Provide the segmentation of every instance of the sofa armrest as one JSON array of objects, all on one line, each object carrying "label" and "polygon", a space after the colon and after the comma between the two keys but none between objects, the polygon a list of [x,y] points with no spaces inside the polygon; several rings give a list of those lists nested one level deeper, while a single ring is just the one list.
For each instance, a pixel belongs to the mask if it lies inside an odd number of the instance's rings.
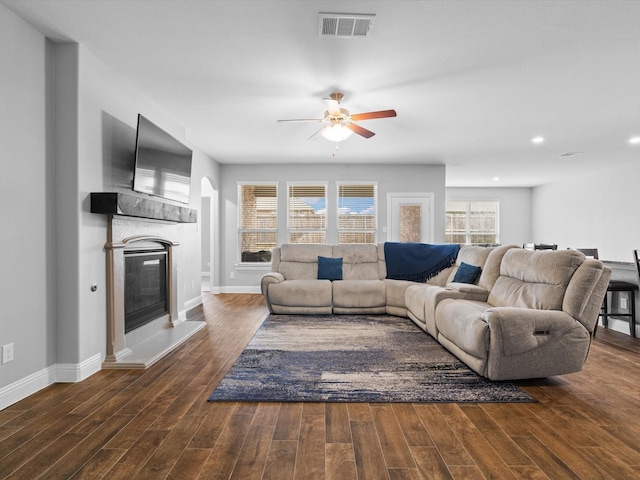
[{"label": "sofa armrest", "polygon": [[456,282],[452,282],[447,285],[446,289],[453,289],[458,292],[462,293],[465,296],[457,298],[463,298],[469,300],[485,302],[487,301],[489,295],[489,291],[477,285],[473,284],[461,283]]},{"label": "sofa armrest", "polygon": [[589,332],[577,321],[565,312],[557,310],[540,310],[509,307],[494,307],[485,311],[481,317],[489,326],[490,330],[492,350],[502,353],[507,356],[520,354],[533,350],[546,344],[560,343],[565,345],[571,343],[570,339],[583,338],[589,342]]},{"label": "sofa armrest", "polygon": [[278,272],[269,272],[262,277],[261,282],[261,291],[263,296],[267,297],[267,290],[269,284],[280,283],[285,280],[284,275]]}]

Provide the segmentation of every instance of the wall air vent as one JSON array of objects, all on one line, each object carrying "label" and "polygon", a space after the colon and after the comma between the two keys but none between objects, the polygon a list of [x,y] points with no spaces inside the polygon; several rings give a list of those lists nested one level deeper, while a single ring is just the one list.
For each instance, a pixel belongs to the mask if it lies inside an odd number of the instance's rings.
[{"label": "wall air vent", "polygon": [[349,38],[358,37],[362,38],[370,36],[376,14],[349,14],[327,13],[319,13],[319,35],[322,37],[332,37]]}]

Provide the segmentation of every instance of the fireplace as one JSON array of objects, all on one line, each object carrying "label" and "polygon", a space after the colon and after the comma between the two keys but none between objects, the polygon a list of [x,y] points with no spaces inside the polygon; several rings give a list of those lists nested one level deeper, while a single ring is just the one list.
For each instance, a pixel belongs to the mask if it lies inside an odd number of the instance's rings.
[{"label": "fireplace", "polygon": [[125,298],[125,334],[148,323],[161,316],[168,314],[167,265],[167,252],[164,248],[159,250],[154,248],[146,249],[124,250],[125,274],[124,294]]},{"label": "fireplace", "polygon": [[107,257],[107,347],[103,368],[146,368],[205,326],[205,321],[186,321],[186,312],[179,315],[177,303],[178,266],[174,249],[180,245],[176,239],[180,236],[175,222],[110,215],[108,227],[108,240],[105,246]]}]

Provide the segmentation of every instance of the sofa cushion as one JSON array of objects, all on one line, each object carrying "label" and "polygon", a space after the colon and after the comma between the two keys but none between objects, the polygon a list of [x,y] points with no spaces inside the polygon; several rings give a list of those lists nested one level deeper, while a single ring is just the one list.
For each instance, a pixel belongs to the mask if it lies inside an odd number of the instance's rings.
[{"label": "sofa cushion", "polygon": [[584,255],[576,251],[569,250],[559,251],[544,250],[540,251],[534,251],[519,249],[510,249],[504,255],[500,270],[500,274],[491,291],[487,302],[493,306],[506,306],[550,310],[561,310],[566,289],[573,275],[584,259]]},{"label": "sofa cushion", "polygon": [[436,309],[435,321],[439,339],[441,334],[465,352],[477,358],[487,358],[490,345],[490,332],[488,324],[482,319],[482,315],[491,306],[484,302],[478,302],[460,299],[442,299]]},{"label": "sofa cushion", "polygon": [[459,267],[452,281],[456,283],[475,284],[480,275],[482,268],[479,266],[472,265],[462,262]]},{"label": "sofa cushion", "polygon": [[380,280],[378,261],[378,247],[374,244],[345,244],[343,245],[334,245],[332,253],[333,257],[343,257],[343,280]]},{"label": "sofa cushion", "polygon": [[301,244],[283,244],[280,249],[280,262],[278,265],[278,271],[283,274],[286,280],[303,279],[317,279],[317,268],[318,256],[332,257],[332,249],[330,245]]},{"label": "sofa cushion", "polygon": [[281,305],[305,307],[320,307],[332,305],[332,282],[328,280],[306,279],[300,279],[296,280],[289,280],[268,285],[269,302],[274,305]]},{"label": "sofa cushion", "polygon": [[332,258],[320,256],[318,258],[318,271],[317,278],[331,281],[338,280],[342,280],[343,276],[342,272],[343,260],[341,257],[336,258]]},{"label": "sofa cushion", "polygon": [[384,281],[380,280],[344,280],[332,282],[333,290],[333,303],[334,307],[384,307],[386,304],[386,294]]}]

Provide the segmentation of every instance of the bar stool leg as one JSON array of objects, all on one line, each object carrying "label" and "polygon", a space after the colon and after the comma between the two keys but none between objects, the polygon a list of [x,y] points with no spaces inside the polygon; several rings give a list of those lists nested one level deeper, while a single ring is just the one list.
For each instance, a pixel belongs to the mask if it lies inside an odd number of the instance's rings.
[{"label": "bar stool leg", "polygon": [[604,298],[603,303],[602,320],[603,326],[604,328],[608,328],[608,292],[606,292]]},{"label": "bar stool leg", "polygon": [[635,290],[630,290],[629,293],[631,310],[630,325],[630,334],[632,338],[635,338],[636,334],[635,335],[636,331],[635,324],[636,324],[635,317]]}]

